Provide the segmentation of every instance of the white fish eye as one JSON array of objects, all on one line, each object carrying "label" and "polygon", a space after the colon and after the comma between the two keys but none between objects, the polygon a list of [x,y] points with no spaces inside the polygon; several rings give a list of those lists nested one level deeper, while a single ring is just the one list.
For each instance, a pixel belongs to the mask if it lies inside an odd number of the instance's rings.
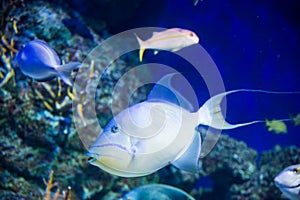
[{"label": "white fish eye", "polygon": [[119,127],[117,125],[113,125],[111,128],[111,132],[113,133],[117,133],[119,131]]},{"label": "white fish eye", "polygon": [[192,33],[190,33],[189,36],[192,37],[195,35]]}]

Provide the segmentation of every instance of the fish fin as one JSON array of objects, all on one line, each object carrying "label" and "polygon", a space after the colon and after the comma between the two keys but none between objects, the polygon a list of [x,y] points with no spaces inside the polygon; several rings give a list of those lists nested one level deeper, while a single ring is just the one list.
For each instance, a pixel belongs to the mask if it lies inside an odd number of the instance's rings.
[{"label": "fish fin", "polygon": [[197,130],[197,131],[201,137],[202,142],[201,147],[200,158],[206,157],[205,156],[209,153],[210,153],[213,148],[216,144],[222,132],[221,130],[212,128],[211,127],[203,126],[202,127],[201,125],[196,128]]},{"label": "fish fin", "polygon": [[161,34],[161,32],[154,32],[153,31],[152,36],[158,35],[156,34]]},{"label": "fish fin", "polygon": [[290,199],[286,194],[282,193],[281,196],[282,199]]},{"label": "fish fin", "polygon": [[142,61],[144,52],[146,48],[145,47],[145,41],[141,40],[136,33],[135,35],[140,47],[139,54],[139,59],[141,63]]},{"label": "fish fin", "polygon": [[175,75],[180,73],[172,73],[165,76],[158,81],[152,89],[147,98],[148,101],[164,101],[175,104],[184,108],[187,110],[191,111],[193,110],[193,106],[192,105],[185,97],[181,95],[179,91],[178,91],[171,85],[171,81],[174,76]]},{"label": "fish fin", "polygon": [[[300,92],[299,91],[287,92],[278,92],[261,90],[243,89],[237,89],[239,90],[234,90],[222,93],[212,97],[204,103],[204,105],[198,110],[197,114],[199,117],[199,124],[207,125],[214,128],[219,129],[232,129],[256,123],[266,122],[263,120],[258,120],[244,123],[234,124],[227,123],[222,113],[220,105],[224,97],[229,94],[239,92],[256,92],[274,94],[300,94]],[[285,120],[287,119],[283,119],[283,121]]]},{"label": "fish fin", "polygon": [[226,121],[222,113],[220,105],[224,97],[229,94],[232,93],[238,92],[244,90],[233,90],[231,91],[225,92],[212,97],[204,103],[204,105],[199,109],[197,113],[199,116],[199,124],[207,125],[214,128],[219,129],[231,129],[236,128],[242,126],[250,125],[251,124],[261,122],[265,122],[263,121],[255,121],[246,123],[236,124],[231,124],[227,122]]},{"label": "fish fin", "polygon": [[199,171],[199,162],[201,147],[201,139],[200,134],[196,133],[192,142],[192,143],[184,153],[176,160],[172,162],[173,165],[182,170],[190,172],[195,173]]},{"label": "fish fin", "polygon": [[154,55],[156,55],[160,52],[157,50],[156,50],[154,51]]},{"label": "fish fin", "polygon": [[80,67],[81,63],[77,62],[69,62],[69,63],[62,65],[58,66],[55,68],[60,78],[67,84],[71,86],[72,86],[71,80],[70,77],[71,71]]},{"label": "fish fin", "polygon": [[194,0],[194,6],[196,6],[197,5],[199,0]]},{"label": "fish fin", "polygon": [[145,49],[140,49],[139,54],[139,59],[141,63],[143,59],[143,56]]},{"label": "fish fin", "polygon": [[173,51],[171,52],[175,52],[180,50],[181,49],[183,48],[176,48],[171,50]]},{"label": "fish fin", "polygon": [[41,82],[46,82],[54,79],[56,76],[54,76],[56,75],[45,78],[41,79],[37,79],[35,78],[36,81]]}]

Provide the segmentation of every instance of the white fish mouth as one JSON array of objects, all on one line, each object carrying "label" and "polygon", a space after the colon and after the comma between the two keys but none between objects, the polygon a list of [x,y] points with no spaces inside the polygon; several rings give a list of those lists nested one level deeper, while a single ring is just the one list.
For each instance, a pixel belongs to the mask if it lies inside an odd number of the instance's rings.
[{"label": "white fish mouth", "polygon": [[88,161],[90,163],[91,163],[98,160],[98,157],[109,157],[119,159],[119,157],[115,156],[112,154],[101,154],[101,155],[94,153],[87,153],[87,156],[89,156]]},{"label": "white fish mouth", "polygon": [[88,161],[92,161],[91,162],[95,159],[97,160],[98,157],[118,157],[111,154],[104,154],[98,153],[93,150],[94,148],[98,148],[113,147],[120,149],[129,153],[130,155],[130,151],[125,146],[118,144],[106,143],[108,144],[93,145],[91,146],[89,151],[85,154],[90,157]]},{"label": "white fish mouth", "polygon": [[93,158],[93,155],[87,155],[91,157],[88,158],[88,162],[91,163],[92,163],[97,160],[94,156]]},{"label": "white fish mouth", "polygon": [[298,188],[299,187],[300,189],[300,183],[296,185],[292,185],[292,186],[280,184],[278,181],[275,181],[275,185],[279,188],[283,188],[290,189]]},{"label": "white fish mouth", "polygon": [[93,145],[91,146],[90,149],[95,148],[111,147],[114,147],[119,148],[125,151],[128,151],[129,152],[127,148],[124,146],[119,144],[105,143],[107,144]]},{"label": "white fish mouth", "polygon": [[103,154],[91,153],[89,152],[85,155],[89,156],[88,161],[91,164],[97,161],[102,158],[107,157],[116,159],[120,160],[124,160],[124,159],[115,155],[111,154]]}]

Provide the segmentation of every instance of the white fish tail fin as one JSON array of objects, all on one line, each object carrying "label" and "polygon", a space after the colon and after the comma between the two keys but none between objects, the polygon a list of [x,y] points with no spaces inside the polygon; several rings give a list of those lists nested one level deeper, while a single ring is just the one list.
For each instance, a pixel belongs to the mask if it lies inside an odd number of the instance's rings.
[{"label": "white fish tail fin", "polygon": [[139,59],[141,63],[142,61],[144,52],[146,48],[145,41],[141,40],[138,36],[139,35],[135,34],[136,37],[140,47],[139,54]]},{"label": "white fish tail fin", "polygon": [[198,111],[197,113],[199,117],[199,124],[207,125],[214,128],[219,129],[232,129],[252,124],[257,123],[265,122],[265,120],[259,120],[243,123],[235,124],[231,124],[227,122],[223,114],[222,113],[221,107],[220,105],[224,97],[229,94],[239,92],[257,92],[275,94],[300,94],[300,92],[276,92],[261,90],[240,89],[238,90],[234,90],[222,93],[212,97],[207,101],[205,103]]},{"label": "white fish tail fin", "polygon": [[76,62],[70,62],[63,65],[59,65],[61,66],[56,67],[57,72],[60,78],[67,84],[71,86],[72,86],[70,75],[73,70],[79,68],[81,64],[82,63]]}]

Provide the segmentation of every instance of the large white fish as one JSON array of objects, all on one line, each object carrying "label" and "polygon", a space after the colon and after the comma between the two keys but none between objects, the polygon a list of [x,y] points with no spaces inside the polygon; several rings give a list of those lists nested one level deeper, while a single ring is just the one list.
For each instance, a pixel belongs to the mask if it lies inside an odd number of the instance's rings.
[{"label": "large white fish", "polygon": [[280,190],[282,193],[282,197],[285,198],[292,200],[300,200],[300,164],[296,164],[298,165],[293,165],[286,168],[275,177],[274,181],[276,185]]},{"label": "large white fish", "polygon": [[79,67],[81,63],[77,62],[70,62],[63,65],[60,59],[55,51],[45,42],[41,40],[34,40],[27,43],[22,50],[19,51],[17,57],[17,61],[21,70],[25,75],[30,77],[36,80],[41,82],[50,80],[58,76],[63,80],[66,84],[71,85],[70,75],[71,71]]},{"label": "large white fish", "polygon": [[[188,106],[185,109],[175,103],[168,94],[161,90],[160,82],[169,83],[173,75],[166,75],[153,89],[146,101],[137,104],[124,110],[117,115],[110,121],[94,143],[88,150],[89,162],[112,174],[125,177],[136,177],[150,174],[167,165],[170,163],[183,170],[195,173],[199,170],[199,164],[200,152],[208,149],[201,149],[201,145],[205,146],[205,142],[202,145],[201,136],[195,129],[199,124],[206,125],[218,129],[230,129],[255,123],[265,121],[254,121],[246,123],[236,124],[230,124],[225,121],[221,111],[220,104],[223,98],[228,94],[241,91],[277,93],[260,90],[237,90],[225,92],[212,97],[196,112],[189,111]],[[188,105],[180,95],[176,95],[181,105]],[[157,99],[162,96],[166,99]]]},{"label": "large white fish", "polygon": [[158,32],[153,32],[153,33],[152,37],[144,41],[142,40],[136,35],[138,42],[140,47],[139,56],[140,61],[142,61],[144,52],[147,49],[155,49],[155,50],[154,54],[158,54],[158,50],[165,50],[174,52],[186,47],[190,46],[199,42],[199,39],[197,35],[193,32],[189,30],[178,28],[172,28],[164,31]]}]

